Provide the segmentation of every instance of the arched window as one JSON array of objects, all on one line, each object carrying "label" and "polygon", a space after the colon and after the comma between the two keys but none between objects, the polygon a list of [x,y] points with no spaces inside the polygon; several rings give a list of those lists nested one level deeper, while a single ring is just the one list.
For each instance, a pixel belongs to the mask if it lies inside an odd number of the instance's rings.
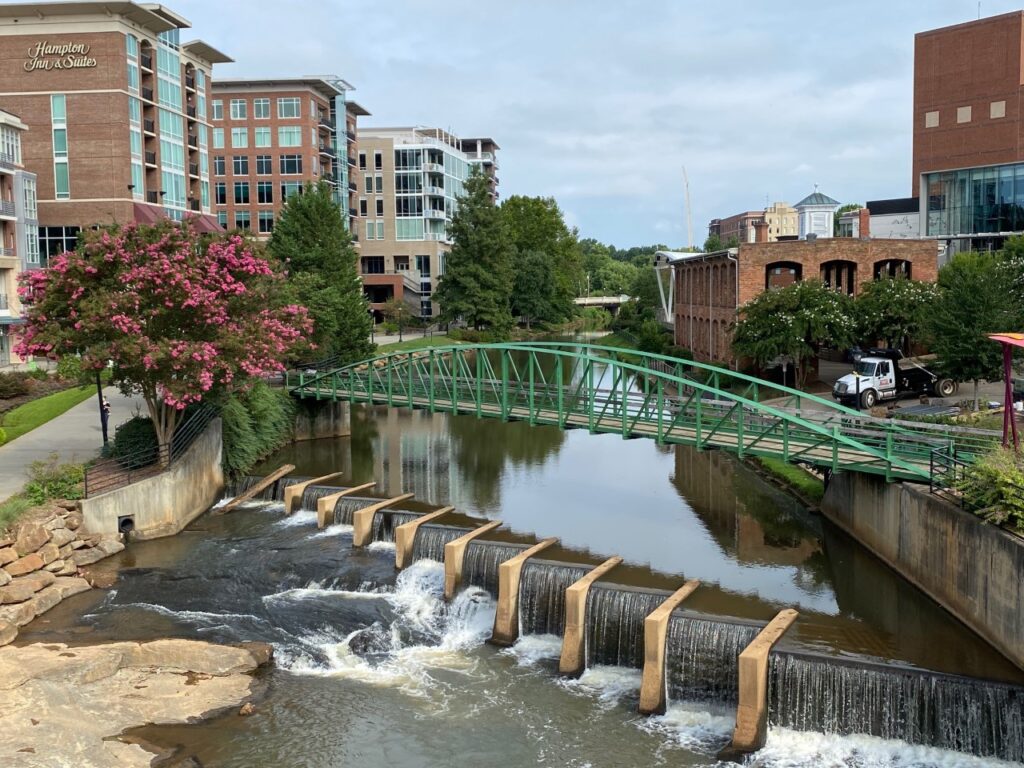
[{"label": "arched window", "polygon": [[795,262],[787,262],[781,261],[768,264],[765,268],[765,290],[778,289],[802,280],[802,265]]},{"label": "arched window", "polygon": [[848,295],[853,295],[856,287],[856,278],[857,266],[856,262],[845,260],[832,260],[821,264],[821,279],[825,286]]},{"label": "arched window", "polygon": [[874,267],[874,279],[878,280],[881,279],[901,277],[911,280],[911,262],[907,260],[895,259],[888,259],[875,262]]}]

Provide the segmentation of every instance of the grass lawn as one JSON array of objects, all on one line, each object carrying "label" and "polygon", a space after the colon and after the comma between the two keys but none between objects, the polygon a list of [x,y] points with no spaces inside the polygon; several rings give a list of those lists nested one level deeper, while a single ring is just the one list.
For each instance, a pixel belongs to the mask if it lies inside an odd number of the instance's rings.
[{"label": "grass lawn", "polygon": [[96,386],[85,386],[72,388],[43,397],[20,406],[6,413],[0,422],[0,426],[6,432],[6,441],[9,442],[60,415],[76,405],[96,396]]},{"label": "grass lawn", "polygon": [[793,488],[806,498],[817,502],[821,500],[824,494],[824,481],[797,465],[788,463],[781,459],[769,457],[759,457],[755,459],[765,470]]},{"label": "grass lawn", "polygon": [[378,352],[385,353],[404,351],[411,351],[435,347],[446,346],[462,343],[444,336],[435,335],[433,336],[412,338],[399,342],[378,346]]}]

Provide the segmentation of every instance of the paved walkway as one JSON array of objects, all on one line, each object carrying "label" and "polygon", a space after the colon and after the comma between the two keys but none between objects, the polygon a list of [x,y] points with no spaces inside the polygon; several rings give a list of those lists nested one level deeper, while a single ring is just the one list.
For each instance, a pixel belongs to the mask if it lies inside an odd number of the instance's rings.
[{"label": "paved walkway", "polygon": [[[0,447],[0,500],[4,500],[20,491],[27,480],[27,469],[32,462],[46,458],[52,453],[57,453],[61,462],[84,461],[97,456],[102,446],[102,437],[97,400],[94,396],[63,414],[14,440]],[[114,427],[135,416],[136,406],[144,416],[147,412],[142,397],[126,398],[115,387],[107,387],[104,392],[111,405],[109,437],[113,439]]]}]

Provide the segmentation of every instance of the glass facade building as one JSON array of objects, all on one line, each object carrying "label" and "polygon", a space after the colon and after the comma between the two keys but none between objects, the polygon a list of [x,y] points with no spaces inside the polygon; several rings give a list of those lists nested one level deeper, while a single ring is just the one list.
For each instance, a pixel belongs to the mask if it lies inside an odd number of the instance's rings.
[{"label": "glass facade building", "polygon": [[990,233],[994,234],[1024,231],[1024,163],[1009,164],[921,174],[926,204],[926,236],[952,236]]}]

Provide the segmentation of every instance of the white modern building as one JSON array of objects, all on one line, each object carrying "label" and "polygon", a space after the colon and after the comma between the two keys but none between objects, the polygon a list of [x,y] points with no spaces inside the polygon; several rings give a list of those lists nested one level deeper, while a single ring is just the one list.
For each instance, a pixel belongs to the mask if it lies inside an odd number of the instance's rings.
[{"label": "white modern building", "polygon": [[833,237],[834,215],[840,206],[839,202],[828,196],[818,191],[816,185],[814,192],[803,199],[794,206],[797,212],[799,225],[799,237],[802,241],[810,236],[817,238],[829,238]]}]

